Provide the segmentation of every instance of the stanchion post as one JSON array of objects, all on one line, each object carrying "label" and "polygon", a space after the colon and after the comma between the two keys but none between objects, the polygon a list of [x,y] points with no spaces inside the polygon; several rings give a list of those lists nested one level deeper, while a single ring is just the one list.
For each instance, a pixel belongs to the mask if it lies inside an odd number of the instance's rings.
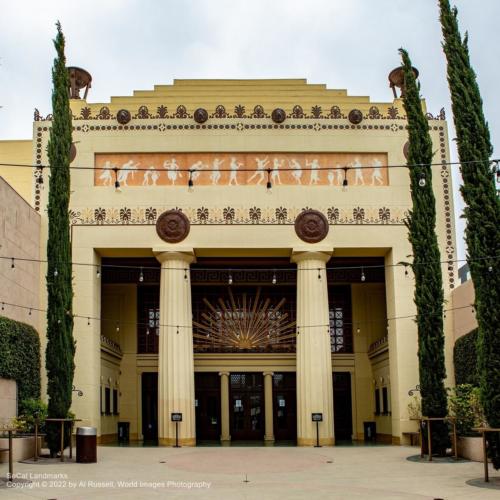
[{"label": "stanchion post", "polygon": [[38,461],[38,419],[35,419],[35,448],[34,457],[34,461]]},{"label": "stanchion post", "polygon": [[321,447],[319,443],[319,422],[323,422],[323,414],[321,413],[312,413],[312,421],[316,423],[316,443],[315,447]]},{"label": "stanchion post", "polygon": [[8,437],[9,455],[8,460],[9,458],[9,477],[8,481],[12,483],[13,475],[13,446],[12,435],[13,431],[12,430],[8,430]]},{"label": "stanchion post", "polygon": [[181,446],[179,445],[178,436],[178,426],[179,422],[182,422],[182,413],[177,412],[173,412],[172,414],[171,412],[171,421],[176,423],[175,424],[175,443],[174,447],[176,448],[180,448]]},{"label": "stanchion post", "polygon": [[429,457],[428,461],[432,461],[432,447],[431,428],[431,420],[429,419],[427,420],[428,424],[428,451]]},{"label": "stanchion post", "polygon": [[488,463],[487,448],[486,433],[483,429],[482,433],[483,443],[483,454],[484,468],[484,472],[485,482],[489,482]]}]

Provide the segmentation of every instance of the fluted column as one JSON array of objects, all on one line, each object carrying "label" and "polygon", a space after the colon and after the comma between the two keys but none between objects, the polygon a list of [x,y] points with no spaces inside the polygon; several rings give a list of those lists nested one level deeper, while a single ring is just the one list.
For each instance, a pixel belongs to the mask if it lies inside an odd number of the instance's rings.
[{"label": "fluted column", "polygon": [[331,256],[331,252],[307,251],[294,252],[292,261],[297,263],[297,351],[296,355],[297,371],[297,445],[302,446],[311,446],[316,444],[316,425],[311,419],[311,413],[323,413],[323,420],[319,425],[320,445],[334,445],[333,416],[333,398],[331,353],[329,329],[329,314],[326,263]]},{"label": "fluted column", "polygon": [[273,416],[273,372],[264,372],[264,391],[265,413],[265,432],[264,441],[274,441]]},{"label": "fluted column", "polygon": [[161,263],[160,300],[160,329],[158,367],[158,425],[159,443],[165,445],[175,445],[175,423],[171,422],[171,412],[182,412],[182,421],[179,425],[179,442],[181,446],[195,445],[194,368],[192,326],[191,288],[189,266],[194,260],[193,252],[158,251],[154,248],[156,257]]},{"label": "fluted column", "polygon": [[221,403],[221,436],[220,438],[222,443],[228,442],[231,440],[230,431],[230,423],[229,390],[229,372],[220,372]]}]

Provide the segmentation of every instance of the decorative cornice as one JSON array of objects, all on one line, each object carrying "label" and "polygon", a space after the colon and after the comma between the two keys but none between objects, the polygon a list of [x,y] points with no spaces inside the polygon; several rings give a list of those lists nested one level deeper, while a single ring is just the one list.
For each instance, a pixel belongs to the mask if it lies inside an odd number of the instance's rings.
[{"label": "decorative cornice", "polygon": [[[301,105],[295,104],[287,113],[285,109],[285,119],[295,120],[299,119],[316,120],[348,120],[349,114],[355,111],[360,113],[358,124],[364,120],[406,120],[406,116],[402,114],[397,106],[389,105],[381,110],[379,106],[372,105],[364,115],[361,111],[347,108],[341,108],[337,105],[326,107],[317,104],[312,106],[308,112]],[[188,111],[186,105],[180,104],[170,113],[168,107],[162,104],[151,110],[145,105],[139,106],[136,111],[119,109],[115,113],[107,106],[102,106],[97,109],[95,105],[82,107],[78,115],[73,115],[73,120],[96,120],[117,121],[118,111],[128,111],[135,120],[162,119],[194,119],[194,115]],[[208,119],[242,119],[246,120],[259,119],[271,120],[271,112],[267,112],[262,105],[258,104],[251,109],[241,104],[236,104],[232,111],[228,111],[224,105],[220,104],[215,106],[212,112],[208,111]],[[446,120],[444,108],[443,107],[438,114],[426,113],[427,120]],[[52,114],[42,116],[36,107],[34,113],[34,121],[52,121]]]}]

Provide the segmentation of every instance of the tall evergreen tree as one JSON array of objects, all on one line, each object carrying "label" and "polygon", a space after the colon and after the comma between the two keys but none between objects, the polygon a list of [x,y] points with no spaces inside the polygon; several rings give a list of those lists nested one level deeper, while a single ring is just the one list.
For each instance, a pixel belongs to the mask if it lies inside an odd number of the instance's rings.
[{"label": "tall evergreen tree", "polygon": [[[432,186],[432,141],[430,136],[419,93],[419,86],[416,81],[409,55],[404,49],[400,49],[405,84],[404,105],[407,117],[409,134],[409,151],[408,158],[411,194],[413,205],[406,222],[409,240],[413,249],[413,260],[412,267],[415,278],[415,290],[414,299],[417,310],[419,373],[423,415],[429,417],[445,417],[447,413],[447,395],[444,384],[446,375],[444,354],[443,305],[444,300],[439,247],[435,230],[436,220],[435,199]],[[432,423],[432,436],[433,448],[437,453],[444,454],[448,443],[448,431],[445,423],[437,421]]]},{"label": "tall evergreen tree", "polygon": [[[443,48],[447,59],[447,71],[451,97],[463,183],[460,189],[465,202],[467,257],[475,290],[475,307],[478,324],[478,363],[482,403],[488,424],[493,427],[500,428],[500,270],[496,259],[500,254],[500,201],[496,194],[493,169],[489,161],[492,150],[488,126],[484,117],[481,97],[475,74],[470,62],[467,33],[462,40],[458,25],[456,7],[451,10],[449,0],[439,0],[441,25],[444,38]],[[500,468],[500,438],[497,434],[489,436],[489,447],[495,468]]]},{"label": "tall evergreen tree", "polygon": [[[48,296],[46,366],[48,382],[48,414],[50,418],[66,418],[71,405],[75,346],[73,338],[72,293],[72,276],[69,215],[68,211],[70,194],[70,150],[72,139],[71,133],[72,125],[69,104],[69,78],[65,63],[65,42],[60,23],[57,23],[57,33],[54,43],[57,54],[52,71],[53,88],[52,97],[53,114],[48,149],[50,172],[48,203],[48,231],[47,254],[48,266],[46,279]],[[47,440],[52,455],[60,448],[59,426],[47,426]]]}]

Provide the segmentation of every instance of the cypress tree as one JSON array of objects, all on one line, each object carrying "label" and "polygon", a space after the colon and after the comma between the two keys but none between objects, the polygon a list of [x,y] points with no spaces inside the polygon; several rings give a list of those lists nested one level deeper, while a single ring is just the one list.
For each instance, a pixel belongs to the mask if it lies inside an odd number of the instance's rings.
[{"label": "cypress tree", "polygon": [[[408,159],[412,204],[412,208],[407,219],[408,237],[413,249],[413,260],[412,267],[415,278],[415,288],[414,299],[417,311],[419,373],[423,415],[429,417],[445,417],[447,413],[447,396],[444,384],[446,374],[444,354],[443,305],[444,300],[439,247],[435,230],[436,220],[435,198],[432,187],[432,142],[420,99],[419,90],[408,53],[404,49],[400,49],[403,65],[405,86],[404,105],[407,117],[409,134],[409,150]],[[433,451],[444,455],[448,442],[447,424],[437,421],[432,423],[432,433]]]},{"label": "cypress tree", "polygon": [[[500,428],[500,290],[500,272],[495,258],[500,254],[500,201],[496,194],[493,169],[489,160],[492,150],[488,126],[483,113],[481,97],[475,74],[470,62],[467,33],[462,40],[458,25],[456,8],[450,9],[449,0],[439,0],[441,25],[444,39],[443,47],[447,60],[447,72],[452,104],[463,183],[461,191],[466,206],[464,212],[467,223],[465,233],[467,248],[467,258],[475,290],[475,308],[478,325],[478,367],[482,402],[486,419],[491,427]],[[500,439],[498,434],[489,434],[489,451],[496,469],[500,469]]]},{"label": "cypress tree", "polygon": [[[48,417],[53,418],[66,418],[71,405],[75,346],[73,338],[72,293],[72,276],[69,215],[68,211],[70,194],[70,154],[72,125],[69,104],[69,78],[65,63],[65,41],[59,21],[54,45],[57,53],[52,70],[53,89],[52,96],[53,113],[48,150],[50,173],[48,204],[47,274],[46,279],[48,296],[46,364],[48,383]],[[59,425],[47,426],[47,440],[52,456],[60,449]]]}]

